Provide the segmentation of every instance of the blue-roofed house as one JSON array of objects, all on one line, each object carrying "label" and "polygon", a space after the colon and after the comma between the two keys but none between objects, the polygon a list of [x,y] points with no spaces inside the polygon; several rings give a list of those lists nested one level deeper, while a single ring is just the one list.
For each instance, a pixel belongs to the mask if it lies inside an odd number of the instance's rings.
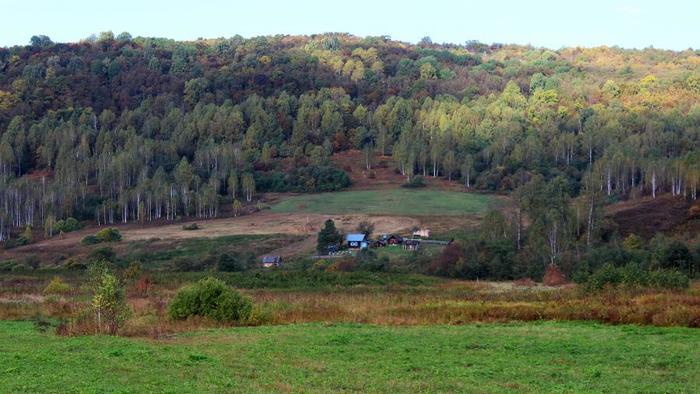
[{"label": "blue-roofed house", "polygon": [[347,234],[346,239],[347,247],[350,249],[367,249],[369,245],[369,241],[366,234],[360,233],[356,233],[352,234]]}]

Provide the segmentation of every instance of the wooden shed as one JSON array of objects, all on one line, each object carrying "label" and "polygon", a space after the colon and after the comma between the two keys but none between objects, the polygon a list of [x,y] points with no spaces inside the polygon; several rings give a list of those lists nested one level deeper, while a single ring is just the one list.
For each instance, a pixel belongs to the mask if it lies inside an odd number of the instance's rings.
[{"label": "wooden shed", "polygon": [[400,236],[393,234],[384,234],[380,236],[379,240],[384,242],[387,245],[399,245],[403,243],[404,239]]}]

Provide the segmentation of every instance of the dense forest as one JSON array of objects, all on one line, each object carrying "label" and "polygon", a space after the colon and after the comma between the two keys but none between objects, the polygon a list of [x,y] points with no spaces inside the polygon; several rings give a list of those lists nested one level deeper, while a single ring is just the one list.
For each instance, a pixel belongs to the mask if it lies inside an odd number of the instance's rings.
[{"label": "dense forest", "polygon": [[[16,235],[28,226],[53,229],[57,221],[70,217],[104,223],[177,219],[182,216],[215,217],[223,204],[237,208],[266,191],[327,192],[349,186],[349,177],[329,161],[335,151],[362,149],[368,169],[377,155],[391,155],[396,167],[408,180],[417,175],[443,177],[479,190],[512,192],[522,209],[536,219],[532,228],[542,228],[541,244],[554,262],[567,234],[591,244],[604,201],[665,193],[696,199],[700,171],[700,51],[632,50],[609,47],[548,49],[467,41],[464,45],[433,44],[428,37],[415,45],[380,37],[361,38],[345,34],[216,39],[181,42],[106,32],[78,43],[60,44],[43,35],[32,37],[29,45],[0,49],[0,241]],[[515,236],[518,249],[521,241],[519,209]]]}]

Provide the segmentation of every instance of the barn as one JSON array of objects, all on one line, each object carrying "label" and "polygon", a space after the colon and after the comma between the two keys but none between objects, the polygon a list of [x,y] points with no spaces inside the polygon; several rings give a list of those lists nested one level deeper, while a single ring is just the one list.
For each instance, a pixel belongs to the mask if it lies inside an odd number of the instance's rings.
[{"label": "barn", "polygon": [[346,237],[346,244],[349,249],[367,249],[369,245],[369,241],[366,234],[360,233],[356,233],[352,234],[348,234]]}]

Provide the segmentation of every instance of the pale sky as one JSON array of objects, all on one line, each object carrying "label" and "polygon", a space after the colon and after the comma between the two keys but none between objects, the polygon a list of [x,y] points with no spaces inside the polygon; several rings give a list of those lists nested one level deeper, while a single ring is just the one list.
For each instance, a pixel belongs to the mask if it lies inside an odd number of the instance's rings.
[{"label": "pale sky", "polygon": [[343,1],[321,0],[257,0],[235,1],[211,0],[186,1],[176,0],[119,0],[107,2],[92,0],[0,0],[0,46],[26,45],[32,35],[45,34],[56,42],[75,42],[92,34],[110,30],[117,34],[126,30],[134,36],[152,36],[188,40],[203,38],[230,37],[238,33],[245,37],[280,34],[308,34],[328,32],[345,32],[361,36],[387,35],[400,41],[415,42],[428,35],[437,43],[448,42],[461,44],[468,40],[505,43],[528,44],[556,49],[565,46],[581,46],[616,45],[629,48],[655,47],[680,50],[700,47],[700,0],[631,1],[603,0],[569,1],[539,0],[485,0],[473,1],[439,0],[404,1],[358,0]]}]

